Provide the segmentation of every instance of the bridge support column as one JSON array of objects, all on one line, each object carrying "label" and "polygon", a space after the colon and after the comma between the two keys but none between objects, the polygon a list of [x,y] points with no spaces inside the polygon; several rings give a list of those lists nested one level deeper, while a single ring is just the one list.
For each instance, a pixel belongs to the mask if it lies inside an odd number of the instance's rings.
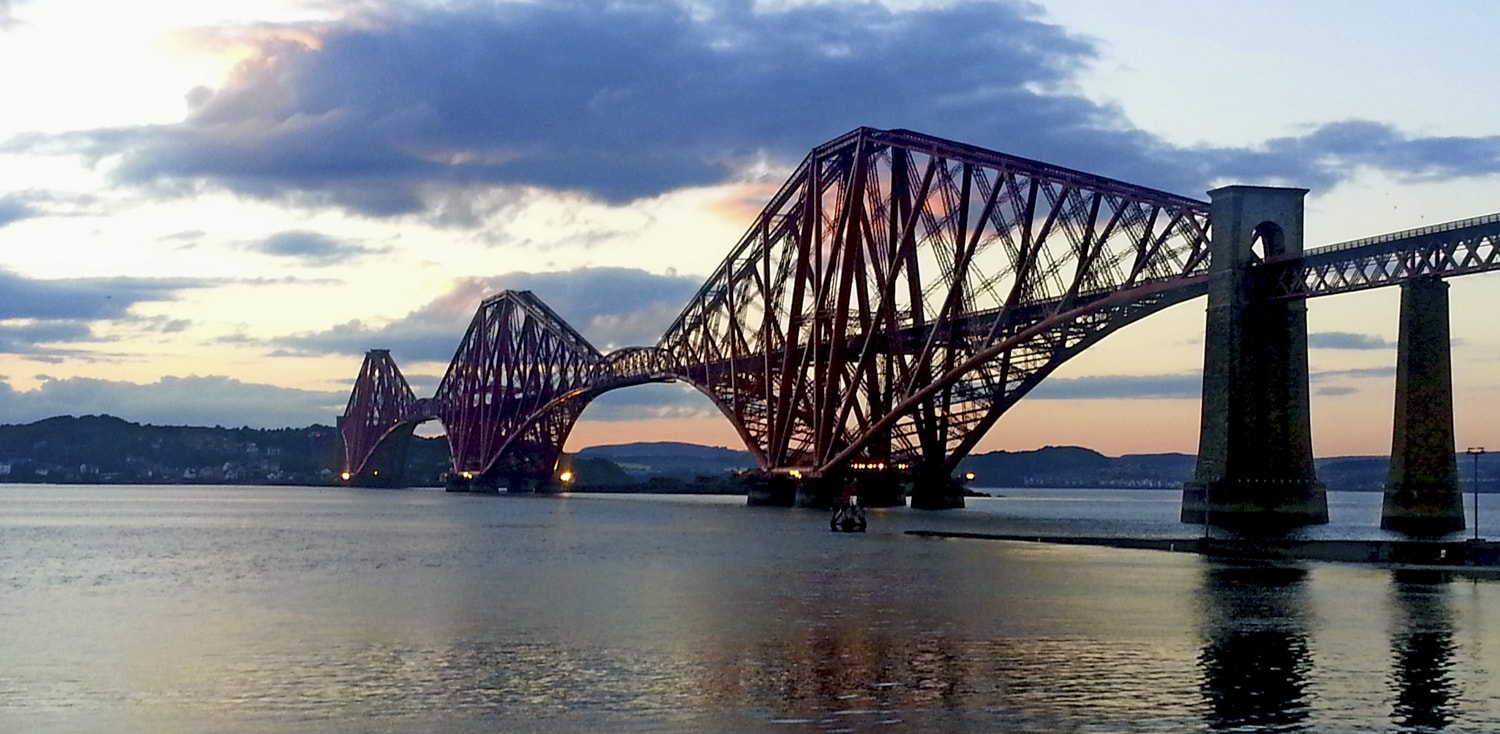
[{"label": "bridge support column", "polygon": [[1465,519],[1455,451],[1449,322],[1448,283],[1435,278],[1408,281],[1402,284],[1393,436],[1390,471],[1384,494],[1381,528],[1414,535],[1440,535],[1465,529]]},{"label": "bridge support column", "polygon": [[912,509],[934,510],[957,509],[965,507],[964,487],[944,470],[936,472],[918,470],[913,479],[910,495],[910,505]]},{"label": "bridge support column", "polygon": [[1312,455],[1307,349],[1306,307],[1303,301],[1267,301],[1254,264],[1263,258],[1302,254],[1304,189],[1238,186],[1210,190],[1212,234],[1199,453],[1194,479],[1184,486],[1181,521],[1212,524],[1248,531],[1275,531],[1328,521],[1326,490],[1316,478]]}]

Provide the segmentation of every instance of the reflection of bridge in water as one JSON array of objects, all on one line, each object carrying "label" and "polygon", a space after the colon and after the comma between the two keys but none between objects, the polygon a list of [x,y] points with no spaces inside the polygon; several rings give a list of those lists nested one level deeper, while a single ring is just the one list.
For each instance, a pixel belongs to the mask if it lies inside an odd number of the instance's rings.
[{"label": "reflection of bridge in water", "polygon": [[1000,416],[1065,361],[1127,324],[1198,296],[1209,295],[1201,442],[1197,474],[1184,492],[1183,521],[1245,526],[1292,526],[1327,521],[1326,496],[1312,469],[1305,298],[1392,285],[1403,286],[1394,455],[1384,523],[1419,534],[1463,528],[1453,437],[1445,277],[1500,269],[1500,214],[1303,251],[1303,189],[1235,186],[1211,190],[1209,203],[908,131],[860,128],[812,150],[655,345],[602,354],[530,292],[506,291],[482,302],[434,397],[417,400],[386,350],[369,352],[341,421],[348,481],[358,484],[398,483],[405,442],[420,421],[441,420],[451,447],[450,488],[545,485],[552,477],[568,433],[589,401],[606,391],[651,382],[684,381],[704,393],[734,426],[758,464],[770,498],[817,503],[833,496],[835,484],[853,475],[865,500],[890,505],[908,491],[914,508],[962,506],[953,471]]}]

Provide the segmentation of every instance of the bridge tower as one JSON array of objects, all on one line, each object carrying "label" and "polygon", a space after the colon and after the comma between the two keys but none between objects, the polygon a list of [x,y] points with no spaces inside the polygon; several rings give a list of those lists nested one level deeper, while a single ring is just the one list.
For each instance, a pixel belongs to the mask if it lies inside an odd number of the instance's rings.
[{"label": "bridge tower", "polygon": [[1212,232],[1199,454],[1194,479],[1184,486],[1181,521],[1211,524],[1245,530],[1276,530],[1328,522],[1326,491],[1316,477],[1312,454],[1305,300],[1269,300],[1270,285],[1256,266],[1268,259],[1303,255],[1303,188],[1232,186],[1210,191]]},{"label": "bridge tower", "polygon": [[1449,319],[1448,283],[1432,276],[1402,282],[1393,437],[1390,470],[1383,500],[1381,528],[1416,535],[1438,535],[1465,529],[1465,520],[1455,450]]},{"label": "bridge tower", "polygon": [[404,487],[404,474],[407,452],[417,422],[411,415],[418,400],[387,349],[372,349],[367,352],[360,373],[355,382],[344,414],[339,416],[337,422],[344,449],[342,482],[364,487]]}]

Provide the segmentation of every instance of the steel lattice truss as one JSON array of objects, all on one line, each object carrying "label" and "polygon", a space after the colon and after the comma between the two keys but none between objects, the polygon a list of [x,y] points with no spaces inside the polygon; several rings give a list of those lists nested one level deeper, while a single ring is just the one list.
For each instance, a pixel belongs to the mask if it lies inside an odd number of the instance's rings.
[{"label": "steel lattice truss", "polygon": [[[861,128],[813,150],[658,342],[603,355],[529,291],[507,291],[482,302],[434,398],[417,400],[384,349],[369,352],[341,423],[350,471],[360,471],[371,452],[399,425],[440,417],[447,431],[456,476],[551,470],[574,423],[590,400],[609,389],[682,378],[709,396],[736,427],[762,468],[825,472],[857,459],[913,464],[924,472],[949,473],[1005,411],[1065,361],[1126,324],[1207,292],[1209,208],[1204,202],[907,131]],[[1272,298],[1303,298],[1500,268],[1500,214],[1311,250],[1299,258],[1255,263]]]},{"label": "steel lattice truss", "polygon": [[510,468],[498,465],[502,456],[537,465],[529,468],[549,472],[586,400],[554,405],[555,399],[598,383],[604,358],[593,346],[529,291],[507,291],[485,300],[472,320],[435,395],[436,412],[447,432],[455,474],[477,477]]},{"label": "steel lattice truss", "polygon": [[1485,216],[1383,235],[1310,250],[1301,257],[1284,262],[1270,261],[1266,262],[1272,287],[1271,298],[1284,299],[1313,297],[1386,286],[1421,277],[1445,277],[1500,269],[1500,214]]},{"label": "steel lattice truss", "polygon": [[916,462],[935,471],[951,469],[1006,409],[1066,359],[1126,323],[1204,292],[1208,259],[1208,205],[1204,202],[905,131],[861,129],[813,150],[657,344],[677,361],[680,375],[711,397],[736,426],[763,468],[796,467],[823,472],[853,457]]},{"label": "steel lattice truss", "polygon": [[339,429],[343,439],[345,455],[344,468],[352,475],[359,475],[365,472],[365,465],[377,446],[402,423],[410,420],[419,402],[387,350],[379,349],[367,352],[344,413],[339,422]]}]

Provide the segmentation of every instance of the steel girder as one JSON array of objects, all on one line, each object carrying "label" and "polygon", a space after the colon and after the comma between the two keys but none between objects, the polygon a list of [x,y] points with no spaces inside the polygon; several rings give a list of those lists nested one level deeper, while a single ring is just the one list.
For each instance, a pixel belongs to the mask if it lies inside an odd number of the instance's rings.
[{"label": "steel girder", "polygon": [[1272,299],[1306,298],[1392,285],[1415,278],[1446,277],[1500,269],[1500,214],[1492,214],[1318,248],[1286,261],[1268,260],[1265,264]]},{"label": "steel girder", "polygon": [[366,464],[381,442],[401,424],[410,420],[418,401],[409,385],[386,349],[375,349],[367,352],[344,413],[337,421],[344,446],[344,471],[351,477],[361,476],[366,471]]},{"label": "steel girder", "polygon": [[677,362],[679,375],[708,395],[737,428],[762,467],[824,472],[858,456],[884,461],[910,461],[935,470],[953,466],[1010,405],[1066,359],[1124,324],[1201,292],[1208,261],[1208,206],[1205,202],[906,131],[860,128],[812,151],[657,344]]},{"label": "steel girder", "polygon": [[529,472],[550,472],[585,401],[572,401],[544,411],[556,398],[598,383],[604,357],[558,315],[528,291],[506,291],[483,301],[471,322],[434,397],[437,413],[447,432],[455,476],[490,477],[504,468],[500,459],[508,457]]}]

